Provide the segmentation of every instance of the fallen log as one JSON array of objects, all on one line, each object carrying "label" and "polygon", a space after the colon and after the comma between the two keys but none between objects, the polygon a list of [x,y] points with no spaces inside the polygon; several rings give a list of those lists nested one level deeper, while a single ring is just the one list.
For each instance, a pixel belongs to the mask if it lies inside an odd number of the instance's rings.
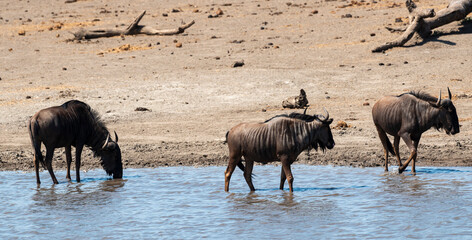
[{"label": "fallen log", "polygon": [[424,40],[430,36],[433,29],[434,29],[452,22],[464,19],[468,14],[472,12],[472,0],[452,0],[446,8],[435,13],[434,9],[418,9],[415,3],[411,0],[406,0],[406,6],[409,12],[409,25],[405,30],[401,29],[386,28],[392,32],[403,30],[403,34],[395,40],[391,41],[372,49],[372,52],[381,52],[396,47],[402,46],[405,44],[416,34]]},{"label": "fallen log", "polygon": [[196,21],[192,21],[177,28],[173,29],[165,29],[161,30],[155,29],[149,26],[138,25],[141,20],[147,11],[143,11],[126,29],[109,29],[87,30],[82,28],[73,34],[74,36],[73,40],[90,39],[106,37],[120,36],[125,35],[135,35],[139,34],[152,35],[176,35],[184,32],[188,28],[192,26]]}]

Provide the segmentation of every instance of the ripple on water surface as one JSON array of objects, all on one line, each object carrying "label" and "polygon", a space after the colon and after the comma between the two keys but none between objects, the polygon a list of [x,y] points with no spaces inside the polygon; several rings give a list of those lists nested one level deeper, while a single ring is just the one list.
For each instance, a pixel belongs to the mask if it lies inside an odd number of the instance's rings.
[{"label": "ripple on water surface", "polygon": [[34,173],[0,172],[0,181],[2,200],[0,207],[0,238],[84,238],[88,239],[127,238],[155,238],[178,239],[213,238],[224,239],[237,237],[252,238],[389,238],[463,238],[472,236],[472,168],[418,168],[418,175],[389,173],[385,174],[382,168],[360,168],[294,165],[294,193],[278,190],[280,167],[272,166],[255,166],[253,183],[258,191],[250,193],[240,170],[236,170],[232,177],[229,194],[223,191],[225,167],[176,167],[149,169],[125,169],[123,180],[115,180],[104,177],[104,171],[99,169],[83,173],[84,180],[80,183],[64,181],[65,171],[56,172],[61,184],[53,185],[47,172],[41,172],[42,186],[36,187]]}]

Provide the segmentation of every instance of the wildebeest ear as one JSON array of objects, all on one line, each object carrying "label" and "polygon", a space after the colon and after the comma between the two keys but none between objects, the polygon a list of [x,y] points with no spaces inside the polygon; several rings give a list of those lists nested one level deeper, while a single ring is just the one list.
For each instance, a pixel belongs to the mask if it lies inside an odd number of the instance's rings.
[{"label": "wildebeest ear", "polygon": [[305,89],[301,89],[300,91],[300,95],[305,96],[306,94],[304,90]]},{"label": "wildebeest ear", "polygon": [[333,122],[333,118],[331,118],[326,121],[326,122],[328,125],[332,123]]}]

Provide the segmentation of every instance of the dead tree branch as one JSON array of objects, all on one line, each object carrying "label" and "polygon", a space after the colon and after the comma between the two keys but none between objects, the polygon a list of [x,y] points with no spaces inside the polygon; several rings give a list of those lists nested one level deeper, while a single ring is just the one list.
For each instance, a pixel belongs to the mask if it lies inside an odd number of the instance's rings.
[{"label": "dead tree branch", "polygon": [[91,30],[87,30],[82,28],[78,31],[74,33],[74,40],[89,39],[118,36],[125,35],[135,35],[139,34],[154,35],[174,35],[182,33],[188,28],[192,26],[196,21],[192,21],[177,28],[173,29],[165,29],[161,30],[155,29],[151,27],[142,25],[138,25],[141,20],[147,11],[143,11],[126,29],[107,29]]},{"label": "dead tree branch", "polygon": [[[395,47],[403,46],[406,43],[416,34],[425,39],[431,35],[431,30],[450,23],[464,19],[472,10],[472,0],[452,0],[446,8],[439,11],[436,14],[433,9],[418,9],[415,3],[411,0],[406,0],[406,6],[409,12],[410,25],[406,29],[400,37],[390,42],[388,42],[373,49],[372,52],[380,52]],[[391,29],[389,31],[397,31],[400,29]]]}]

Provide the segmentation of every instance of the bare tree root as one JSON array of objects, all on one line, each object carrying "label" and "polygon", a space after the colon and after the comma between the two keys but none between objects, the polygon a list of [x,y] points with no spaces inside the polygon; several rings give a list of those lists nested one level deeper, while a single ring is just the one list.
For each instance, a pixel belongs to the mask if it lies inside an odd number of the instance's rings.
[{"label": "bare tree root", "polygon": [[146,12],[147,11],[143,11],[126,29],[110,29],[92,30],[88,30],[81,28],[78,32],[73,33],[74,37],[73,40],[89,39],[118,36],[125,35],[135,35],[139,34],[154,35],[176,35],[184,32],[188,28],[192,26],[196,21],[192,21],[179,27],[174,29],[170,29],[158,30],[148,26],[138,25],[141,20]]},{"label": "bare tree root", "polygon": [[[388,42],[373,49],[372,52],[381,52],[390,49],[390,48],[402,46],[408,42],[413,37],[415,33],[423,39],[425,39],[431,35],[431,30],[450,23],[464,19],[472,10],[472,0],[452,0],[446,8],[439,11],[436,14],[433,9],[418,9],[415,3],[411,0],[406,0],[406,6],[409,12],[409,25],[400,37],[390,42]],[[402,29],[387,28],[390,32],[402,31]]]}]

